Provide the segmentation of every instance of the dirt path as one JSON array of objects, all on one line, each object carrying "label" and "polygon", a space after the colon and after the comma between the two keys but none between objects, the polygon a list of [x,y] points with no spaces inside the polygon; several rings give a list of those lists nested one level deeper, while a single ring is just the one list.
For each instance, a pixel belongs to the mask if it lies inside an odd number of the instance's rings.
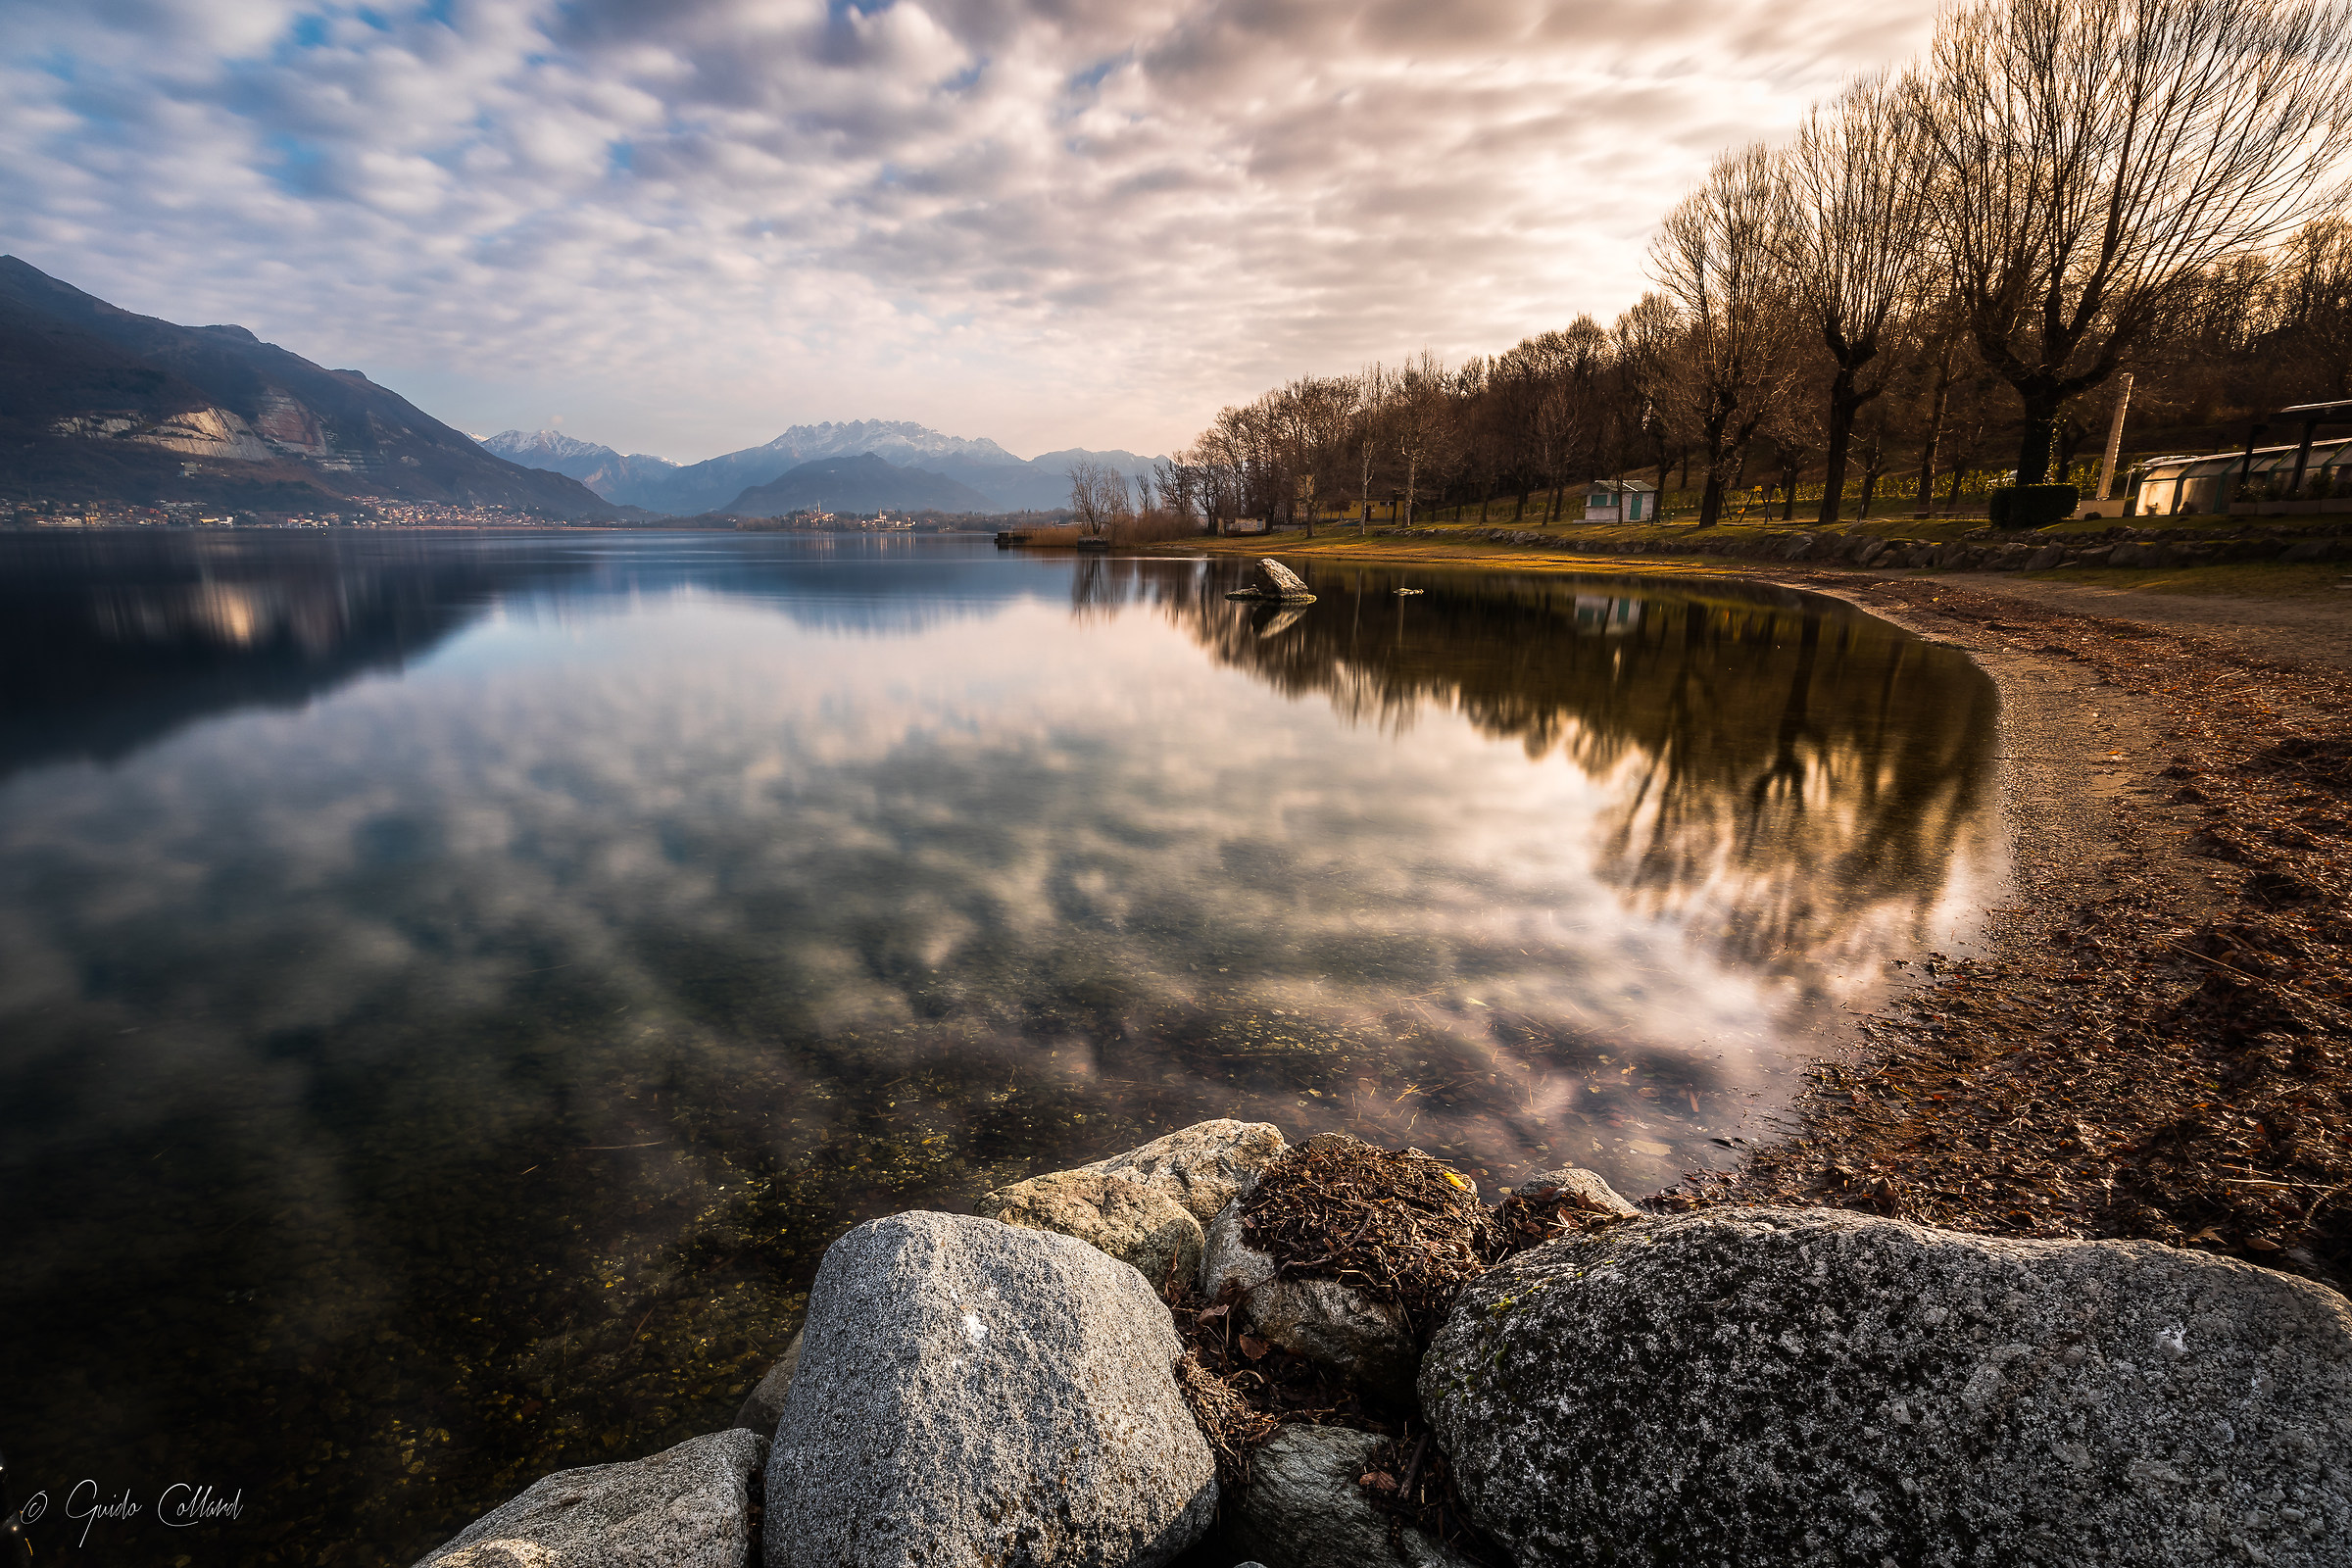
[{"label": "dirt path", "polygon": [[2254,598],[2220,595],[2158,593],[2087,582],[2020,577],[2013,574],[1960,573],[1933,579],[2021,600],[2069,612],[2197,631],[2227,642],[2244,654],[2352,670],[2352,590],[2330,597]]}]

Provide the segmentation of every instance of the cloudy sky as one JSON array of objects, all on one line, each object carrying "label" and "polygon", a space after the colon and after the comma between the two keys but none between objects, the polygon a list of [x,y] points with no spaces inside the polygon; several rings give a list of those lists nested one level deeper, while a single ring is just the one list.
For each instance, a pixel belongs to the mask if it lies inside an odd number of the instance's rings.
[{"label": "cloudy sky", "polygon": [[317,361],[361,368],[462,428],[542,427],[687,461],[765,440],[795,421],[905,417],[1031,453],[1070,445],[1160,451],[1185,441],[1216,409],[1283,378],[1432,347],[1448,357],[1495,349],[1588,310],[1606,318],[1641,291],[1644,239],[1669,203],[1726,144],[1786,134],[1804,105],[1850,73],[1910,56],[1926,38],[1932,0],[434,0],[355,7],[271,0],[0,0],[0,248],[125,307],[191,322],[237,321]]}]

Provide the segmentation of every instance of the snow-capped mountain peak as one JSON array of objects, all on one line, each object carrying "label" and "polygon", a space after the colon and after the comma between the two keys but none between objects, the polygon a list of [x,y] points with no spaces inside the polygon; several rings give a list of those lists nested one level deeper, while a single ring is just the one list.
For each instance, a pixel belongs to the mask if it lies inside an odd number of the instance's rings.
[{"label": "snow-capped mountain peak", "polygon": [[904,467],[920,459],[958,458],[971,462],[1017,466],[1023,461],[988,438],[969,439],[945,435],[913,421],[857,420],[792,426],[761,448],[804,462],[823,458],[874,453]]}]

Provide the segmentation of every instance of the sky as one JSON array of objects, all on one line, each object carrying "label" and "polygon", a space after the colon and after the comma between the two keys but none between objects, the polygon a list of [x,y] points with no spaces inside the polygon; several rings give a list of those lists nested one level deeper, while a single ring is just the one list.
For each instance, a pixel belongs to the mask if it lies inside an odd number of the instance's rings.
[{"label": "sky", "polygon": [[1606,321],[1643,290],[1647,235],[1719,150],[1788,134],[1804,108],[1853,74],[1909,59],[1926,41],[1933,0],[437,0],[354,7],[263,0],[0,0],[0,249],[125,308],[196,324],[234,321],[323,365],[359,368],[460,429],[543,428],[689,462],[825,419],[908,419],[1029,454],[1072,446],[1165,452],[1268,385],[1415,353],[1491,353],[1590,311]]}]

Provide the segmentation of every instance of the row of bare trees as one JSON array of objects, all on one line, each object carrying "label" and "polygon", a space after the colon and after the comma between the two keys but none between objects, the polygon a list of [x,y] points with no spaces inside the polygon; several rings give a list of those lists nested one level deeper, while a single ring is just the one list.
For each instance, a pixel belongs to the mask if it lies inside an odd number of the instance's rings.
[{"label": "row of bare trees", "polygon": [[1858,81],[1808,114],[1787,145],[1730,150],[1667,216],[1650,248],[1654,289],[1605,328],[1590,317],[1451,368],[1428,353],[1344,378],[1302,378],[1228,410],[1160,474],[1161,503],[1210,523],[1397,498],[1514,503],[1517,517],[1542,494],[1550,519],[1572,481],[1640,472],[1696,469],[1702,526],[1750,476],[1775,478],[1791,514],[1799,475],[1819,475],[1822,522],[1838,521],[1858,473],[1864,511],[1885,476],[1915,459],[1917,503],[2013,441],[2015,483],[2038,484],[2065,468],[2100,415],[2101,389],[2126,368],[2140,378],[2139,404],[2187,425],[2241,416],[2282,396],[2352,396],[2352,229],[2335,217],[2337,166],[2352,149],[2352,11],[2344,0],[1965,0],[1943,15],[1924,61]]}]

